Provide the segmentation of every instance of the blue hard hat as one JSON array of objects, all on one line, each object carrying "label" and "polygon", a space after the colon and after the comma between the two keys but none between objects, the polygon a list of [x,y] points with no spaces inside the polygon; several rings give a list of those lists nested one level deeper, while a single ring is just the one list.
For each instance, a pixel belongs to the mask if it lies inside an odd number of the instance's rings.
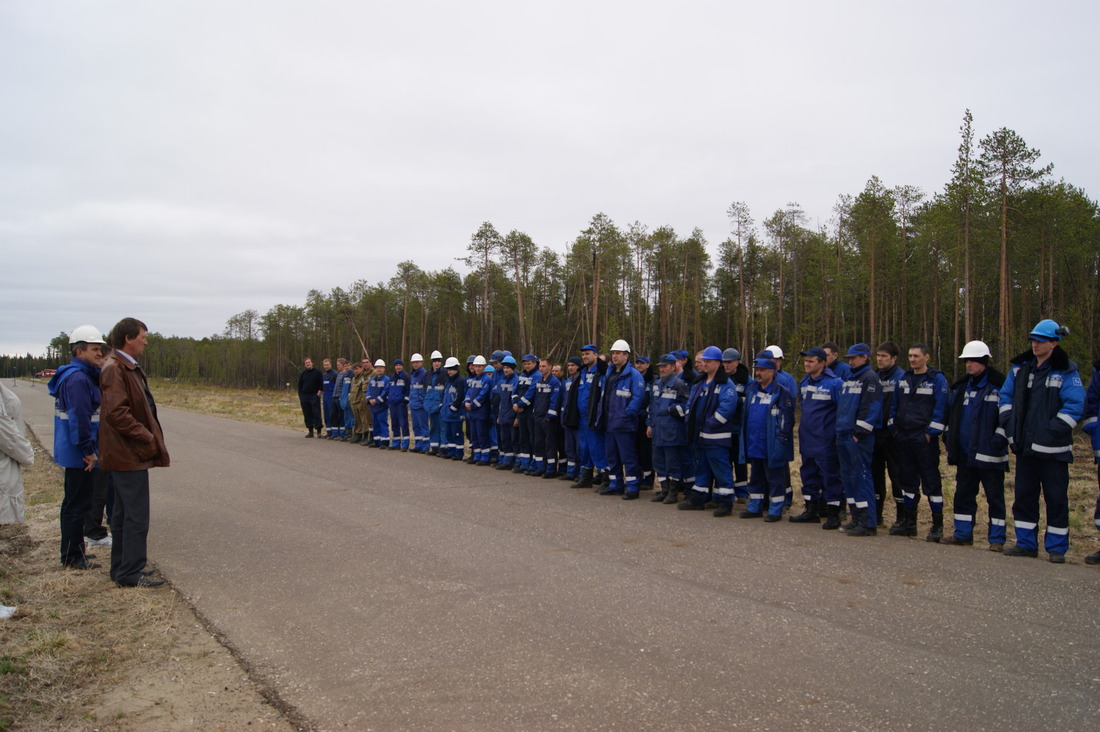
[{"label": "blue hard hat", "polygon": [[702,353],[701,358],[705,360],[711,360],[722,361],[722,350],[715,346],[708,346]]},{"label": "blue hard hat", "polygon": [[722,360],[727,362],[740,361],[742,357],[738,349],[730,347],[724,350],[722,354]]},{"label": "blue hard hat", "polygon": [[490,374],[495,372],[495,368],[491,365],[487,365],[484,370],[485,375],[486,374]]},{"label": "blue hard hat", "polygon": [[754,367],[766,369],[777,370],[777,365],[770,350],[763,350],[758,353],[754,362]]},{"label": "blue hard hat", "polygon": [[1053,320],[1049,319],[1045,319],[1038,322],[1029,334],[1029,340],[1052,341],[1058,341],[1063,337],[1069,335],[1068,328],[1059,325]]},{"label": "blue hard hat", "polygon": [[501,361],[502,365],[510,365],[514,367],[517,365],[514,357],[510,355],[505,355]]},{"label": "blue hard hat", "polygon": [[538,362],[539,360],[537,356],[533,354],[528,354],[523,357],[522,361],[527,361]]},{"label": "blue hard hat", "polygon": [[491,362],[501,362],[505,355],[503,351],[497,350],[491,353],[489,360]]},{"label": "blue hard hat", "polygon": [[469,365],[473,364],[474,361],[476,357],[476,355],[469,355],[466,360],[466,364]]}]

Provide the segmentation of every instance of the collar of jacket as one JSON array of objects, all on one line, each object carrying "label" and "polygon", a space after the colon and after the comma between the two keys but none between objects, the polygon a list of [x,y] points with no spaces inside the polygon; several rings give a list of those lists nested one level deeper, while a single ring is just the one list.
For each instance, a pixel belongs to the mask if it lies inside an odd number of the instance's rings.
[{"label": "collar of jacket", "polygon": [[[729,375],[726,373],[724,368],[720,367],[716,373],[713,381],[720,384],[729,382]],[[705,384],[706,379],[705,376],[705,372],[702,372],[702,379]]]},{"label": "collar of jacket", "polygon": [[[1049,365],[1053,370],[1060,371],[1068,370],[1070,366],[1070,360],[1067,353],[1062,349],[1060,345],[1057,345],[1048,360]],[[1010,363],[1014,365],[1022,365],[1035,360],[1033,355],[1030,349],[1013,358]]]},{"label": "collar of jacket", "polygon": [[[1006,378],[1004,374],[992,366],[988,366],[984,375],[990,385],[999,390]],[[952,384],[952,391],[966,384],[971,377],[965,374]]]}]

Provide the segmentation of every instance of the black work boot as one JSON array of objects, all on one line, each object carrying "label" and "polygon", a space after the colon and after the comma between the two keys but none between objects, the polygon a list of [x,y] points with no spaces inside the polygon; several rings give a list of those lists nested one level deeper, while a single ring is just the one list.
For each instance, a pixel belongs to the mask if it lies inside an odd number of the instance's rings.
[{"label": "black work boot", "polygon": [[826,505],[826,521],[820,526],[824,530],[837,530],[841,527],[840,511],[840,507],[835,505]]},{"label": "black work boot", "polygon": [[593,486],[593,468],[584,468],[581,472],[579,478],[569,487],[574,488],[584,488]]},{"label": "black work boot", "polygon": [[818,523],[821,517],[818,512],[817,501],[807,501],[805,505],[805,510],[800,515],[792,515],[788,517],[788,521],[794,523]]},{"label": "black work boot", "polygon": [[684,488],[683,482],[679,480],[671,480],[670,483],[669,493],[665,498],[663,503],[669,505],[677,503],[679,494],[683,492],[686,499],[687,495],[687,491]]},{"label": "black work boot", "polygon": [[943,537],[943,513],[932,513],[932,520],[933,524],[931,529],[926,537],[926,542],[939,543]]},{"label": "black work boot", "polygon": [[903,507],[904,517],[902,522],[896,525],[889,530],[889,534],[895,536],[905,536],[914,537],[917,535],[916,520],[916,508]]},{"label": "black work boot", "polygon": [[660,482],[661,490],[655,493],[650,499],[651,502],[663,502],[669,493],[669,486],[671,481],[665,480]]},{"label": "black work boot", "polygon": [[855,524],[852,528],[845,531],[848,536],[855,536],[860,537],[877,535],[877,528],[866,526],[866,521],[869,509],[865,508],[854,508],[852,512]]},{"label": "black work boot", "polygon": [[846,532],[854,528],[859,523],[858,514],[858,509],[851,503],[850,520],[841,527],[842,531]]}]

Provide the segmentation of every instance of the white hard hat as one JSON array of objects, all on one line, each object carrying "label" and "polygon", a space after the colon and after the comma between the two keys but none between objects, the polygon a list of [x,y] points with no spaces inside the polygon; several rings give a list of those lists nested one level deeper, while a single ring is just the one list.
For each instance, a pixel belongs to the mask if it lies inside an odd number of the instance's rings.
[{"label": "white hard hat", "polygon": [[485,357],[481,355],[477,355],[473,361],[473,365],[486,365]]},{"label": "white hard hat", "polygon": [[984,357],[991,357],[991,353],[989,347],[983,341],[975,340],[965,344],[958,359],[976,359]]},{"label": "white hard hat", "polygon": [[767,350],[772,354],[773,358],[778,359],[784,359],[784,354],[782,350],[779,346],[775,345],[767,346]]},{"label": "white hard hat", "polygon": [[83,342],[91,344],[101,344],[105,343],[99,330],[93,326],[85,324],[74,329],[69,339],[71,343]]},{"label": "white hard hat", "polygon": [[422,362],[423,358],[420,353],[414,353],[410,358],[410,362]]},{"label": "white hard hat", "polygon": [[434,350],[431,354],[431,361],[439,360],[443,360],[443,356],[440,351]]},{"label": "white hard hat", "polygon": [[610,348],[610,351],[617,351],[629,353],[631,350],[629,344],[625,340],[619,339],[614,342]]},{"label": "white hard hat", "polygon": [[386,365],[384,361],[385,360],[379,359],[374,362],[374,366],[377,367],[385,367]]},{"label": "white hard hat", "polygon": [[452,356],[447,359],[444,367],[448,369],[453,368],[459,368],[459,363],[457,358]]}]

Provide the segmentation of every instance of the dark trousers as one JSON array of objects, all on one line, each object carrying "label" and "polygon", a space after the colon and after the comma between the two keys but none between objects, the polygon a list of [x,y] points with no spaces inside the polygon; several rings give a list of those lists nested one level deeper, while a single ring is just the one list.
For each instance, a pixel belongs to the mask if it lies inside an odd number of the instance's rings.
[{"label": "dark trousers", "polygon": [[330,432],[341,429],[345,426],[345,420],[344,411],[338,401],[334,400],[329,403],[328,411],[326,415],[326,425]]},{"label": "dark trousers", "polygon": [[747,463],[741,463],[736,461],[736,455],[731,454],[731,462],[733,466],[734,474],[734,489],[736,497],[746,499],[748,498],[748,483],[749,479]]},{"label": "dark trousers", "polygon": [[72,564],[83,559],[85,549],[84,540],[84,524],[92,506],[96,471],[87,471],[82,468],[66,468],[64,476],[64,496],[60,510],[60,522],[61,536],[60,559],[62,564]]},{"label": "dark trousers", "polygon": [[1045,501],[1047,513],[1047,528],[1044,545],[1047,552],[1065,553],[1069,547],[1068,474],[1068,463],[1026,455],[1018,455],[1016,464],[1015,499],[1012,507],[1017,545],[1025,549],[1036,549],[1039,516],[1039,498],[1041,493]]},{"label": "dark trousers", "polygon": [[103,522],[105,510],[108,525],[113,507],[113,491],[110,480],[110,471],[96,470],[91,508],[84,521],[84,536],[93,539],[104,539],[107,535],[107,530]]},{"label": "dark trousers", "polygon": [[605,433],[590,429],[582,426],[578,430],[579,462],[582,469],[594,469],[599,472],[607,469],[605,442]]},{"label": "dark trousers", "polygon": [[820,499],[824,499],[828,505],[841,506],[843,502],[843,487],[840,476],[839,459],[835,451],[830,454],[812,456],[802,455],[802,464],[800,470],[800,475],[803,487],[803,498],[807,507]]},{"label": "dark trousers", "polygon": [[628,492],[637,492],[639,488],[639,481],[641,472],[637,454],[637,441],[635,432],[617,432],[607,431],[605,435],[605,453],[609,474],[609,487],[613,489],[624,489]]},{"label": "dark trousers", "polygon": [[[729,451],[726,447],[697,445],[690,449],[693,458],[694,472],[694,488],[689,494],[689,500],[698,504],[706,504],[708,492],[718,506],[724,508],[732,507],[734,496],[732,464],[729,457]],[[712,486],[713,490],[707,490]]]},{"label": "dark trousers", "polygon": [[865,526],[874,529],[877,525],[874,501],[874,488],[870,470],[872,461],[874,442],[873,434],[863,437],[857,442],[852,435],[837,435],[837,449],[844,492],[850,509],[867,511]]},{"label": "dark trousers", "polygon": [[532,460],[531,465],[540,472],[557,473],[557,431],[553,422],[545,418],[534,416],[532,420],[532,424],[534,436],[532,452]]},{"label": "dark trousers", "polygon": [[[662,481],[669,480],[682,481],[688,476],[693,476],[694,472],[684,473],[685,466],[691,464],[694,470],[694,463],[690,448],[686,445],[662,445],[653,447],[653,462],[657,480]],[[694,478],[689,482],[694,485]]]},{"label": "dark trousers", "polygon": [[[750,477],[748,485],[749,497],[746,510],[753,513],[766,513],[777,516],[781,515],[784,507],[787,481],[789,477],[789,464],[781,467],[769,467],[767,458],[749,458],[749,464],[751,468]],[[714,498],[718,500],[716,489]]]},{"label": "dark trousers", "polygon": [[444,424],[441,416],[438,411],[428,413],[429,423],[429,450],[439,450],[445,441],[444,436]]},{"label": "dark trousers", "polygon": [[652,439],[646,435],[646,428],[643,420],[637,433],[638,438],[637,451],[641,475],[642,484],[652,485],[653,481],[654,464],[653,459],[653,446]]},{"label": "dark trousers", "polygon": [[141,577],[140,573],[147,563],[147,539],[150,517],[150,503],[148,470],[133,471],[110,471],[114,488],[115,498],[111,522],[112,543],[110,577],[120,585],[136,585]]},{"label": "dark trousers", "polygon": [[[580,474],[579,456],[580,452],[579,437],[578,430],[574,428],[563,427],[563,441],[566,464],[566,474],[572,478],[578,478]],[[1098,510],[1100,510],[1100,500],[1098,500]]]},{"label": "dark trousers", "polygon": [[513,428],[512,421],[505,418],[507,422],[497,425],[497,430],[499,450],[498,457],[500,464],[512,466],[515,460],[515,452],[514,439],[515,429]]},{"label": "dark trousers", "polygon": [[332,393],[326,392],[322,398],[322,409],[325,425],[328,429],[338,428],[343,424],[342,413],[338,398],[334,399]]},{"label": "dark trousers", "polygon": [[923,435],[913,439],[897,440],[896,445],[899,470],[899,480],[906,507],[915,510],[919,503],[921,490],[927,496],[933,513],[942,513],[943,507],[942,484],[939,468],[939,441],[935,438],[930,440]]},{"label": "dark trousers", "polygon": [[[1097,529],[1100,530],[1100,493],[1099,491],[1094,512],[1094,520]],[[1098,486],[1100,486],[1100,463],[1097,466],[1097,478]]]},{"label": "dark trousers", "polygon": [[892,499],[898,504],[903,504],[904,500],[901,489],[895,444],[892,436],[888,430],[875,430],[875,446],[872,462],[872,474],[876,499],[877,511],[881,515],[886,499],[886,480],[889,476]]},{"label": "dark trousers", "polygon": [[320,431],[322,428],[322,423],[320,403],[320,398],[315,394],[311,395],[300,395],[300,401],[305,425],[307,429]]},{"label": "dark trousers", "polygon": [[515,464],[525,469],[532,467],[534,458],[533,449],[534,438],[532,416],[529,410],[519,413],[518,420],[518,425],[515,429],[513,439],[516,449],[516,457]]},{"label": "dark trousers", "polygon": [[1004,472],[998,469],[980,468],[958,465],[956,476],[956,490],[953,502],[954,524],[954,537],[961,540],[972,541],[975,516],[977,509],[977,496],[980,485],[984,489],[989,509],[989,525],[988,536],[990,544],[1005,543],[1006,520],[1006,505],[1004,493]]}]

